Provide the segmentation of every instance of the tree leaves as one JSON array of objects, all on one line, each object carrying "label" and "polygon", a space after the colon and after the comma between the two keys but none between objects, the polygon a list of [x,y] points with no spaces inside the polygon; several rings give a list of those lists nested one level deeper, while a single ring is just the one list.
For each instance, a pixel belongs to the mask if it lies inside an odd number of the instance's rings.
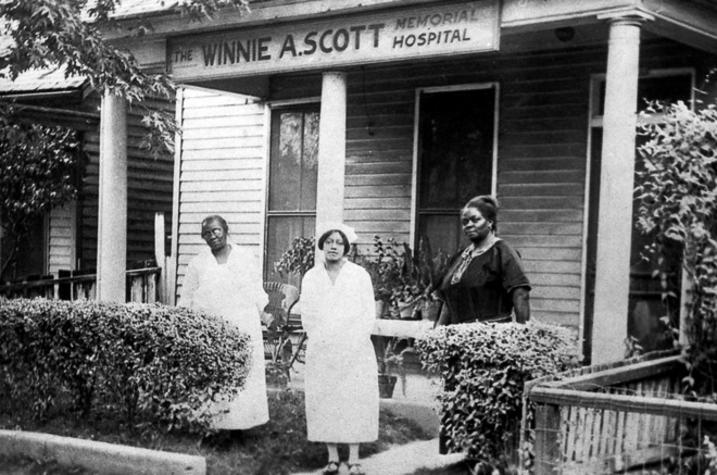
[{"label": "tree leaves", "polygon": [[[142,109],[145,118],[149,136],[144,142],[154,156],[166,153],[173,153],[173,138],[180,130],[171,114],[157,115],[143,103],[153,97],[173,99],[176,85],[166,73],[155,74],[144,71],[130,51],[122,49],[119,45],[103,40],[103,28],[111,28],[113,21],[112,16],[119,2],[115,0],[98,0],[91,2],[84,0],[7,0],[0,3],[0,20],[8,25],[5,33],[12,41],[8,50],[0,53],[0,78],[17,79],[18,75],[31,69],[63,68],[67,77],[78,76],[87,77],[92,87],[101,92],[108,91],[127,100],[130,105]],[[243,12],[248,10],[248,0],[183,0],[172,10],[194,21],[209,19],[220,11],[229,7]],[[138,30],[140,34],[151,29],[151,24],[145,23]]]},{"label": "tree leaves", "polygon": [[647,113],[658,114],[661,119],[642,127],[641,132],[648,140],[638,149],[641,159],[642,170],[638,172],[636,195],[638,202],[638,227],[641,231],[655,236],[655,242],[649,252],[665,256],[677,242],[682,248],[682,266],[688,277],[689,295],[687,306],[687,328],[683,329],[688,336],[689,347],[685,349],[690,376],[684,380],[689,390],[710,395],[717,376],[717,244],[717,132],[717,104],[701,104],[695,111],[682,101],[672,104],[652,104]]},{"label": "tree leaves", "polygon": [[[77,196],[76,178],[79,160],[79,142],[76,134],[73,130],[59,126],[52,127],[22,122],[15,117],[13,107],[0,108],[0,180],[0,222],[7,235],[11,237],[17,246],[26,236],[33,221],[56,206],[61,205]],[[0,276],[14,259],[16,251],[0,267]]]}]

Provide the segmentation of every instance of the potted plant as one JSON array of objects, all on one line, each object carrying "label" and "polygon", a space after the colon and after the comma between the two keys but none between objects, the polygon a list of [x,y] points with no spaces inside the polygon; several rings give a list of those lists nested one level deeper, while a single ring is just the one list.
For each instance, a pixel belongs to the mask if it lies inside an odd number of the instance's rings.
[{"label": "potted plant", "polygon": [[397,243],[394,238],[388,238],[385,242],[378,236],[374,236],[373,251],[368,255],[360,254],[357,249],[353,251],[352,260],[366,269],[371,276],[378,310],[377,315],[388,318],[403,319],[437,318],[436,303],[438,303],[432,293],[438,285],[438,280],[447,267],[449,257],[443,250],[433,254],[427,238],[420,238],[418,247],[414,252],[407,243]]},{"label": "potted plant", "polygon": [[407,347],[399,352],[398,348],[408,339],[396,337],[388,337],[383,339],[379,346],[379,352],[377,360],[378,366],[378,374],[379,394],[381,398],[392,398],[396,383],[400,376],[404,395],[405,393],[406,375],[404,363],[404,353],[410,349]]},{"label": "potted plant", "polygon": [[426,320],[434,321],[438,319],[442,304],[435,295],[435,291],[440,285],[440,280],[448,270],[450,262],[450,255],[441,249],[433,253],[428,237],[422,237],[419,241],[418,248],[414,257],[418,271],[418,280],[423,287],[423,291],[419,309],[422,318]]},{"label": "potted plant", "polygon": [[371,277],[376,303],[377,318],[383,318],[387,316],[387,311],[391,301],[392,289],[401,283],[400,278],[400,273],[401,257],[395,249],[395,242],[390,238],[385,244],[377,234],[374,238],[372,253],[368,254],[363,254],[356,248],[352,249],[352,253],[349,257],[355,263],[361,266],[368,272]]}]

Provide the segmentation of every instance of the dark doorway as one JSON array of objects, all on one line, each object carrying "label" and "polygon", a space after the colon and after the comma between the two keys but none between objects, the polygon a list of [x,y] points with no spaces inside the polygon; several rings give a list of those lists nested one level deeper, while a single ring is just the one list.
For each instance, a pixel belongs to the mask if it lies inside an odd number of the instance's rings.
[{"label": "dark doorway", "polygon": [[461,246],[462,238],[459,221],[459,208],[474,196],[492,193],[495,119],[495,87],[454,91],[424,92],[420,95],[418,157],[417,240],[427,237],[434,252],[440,250],[452,254]]}]

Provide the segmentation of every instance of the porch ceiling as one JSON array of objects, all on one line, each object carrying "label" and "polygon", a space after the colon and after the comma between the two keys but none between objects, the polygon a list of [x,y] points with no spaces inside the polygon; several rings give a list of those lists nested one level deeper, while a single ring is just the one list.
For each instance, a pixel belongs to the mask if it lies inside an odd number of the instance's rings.
[{"label": "porch ceiling", "polygon": [[[711,53],[717,53],[717,3],[709,0],[596,0],[571,2],[567,0],[553,0],[549,2],[538,0],[526,0],[516,1],[506,0],[503,5],[501,21],[502,35],[506,36],[522,34],[529,31],[540,31],[569,26],[574,28],[586,25],[606,25],[606,20],[612,17],[628,16],[633,15],[648,18],[643,27],[647,31]],[[604,30],[599,27],[593,30],[597,32]],[[589,41],[589,37],[582,40]]]},{"label": "porch ceiling", "polygon": [[644,9],[654,16],[655,20],[646,23],[645,28],[652,32],[712,53],[717,53],[717,3],[712,1],[694,0],[643,0]]}]

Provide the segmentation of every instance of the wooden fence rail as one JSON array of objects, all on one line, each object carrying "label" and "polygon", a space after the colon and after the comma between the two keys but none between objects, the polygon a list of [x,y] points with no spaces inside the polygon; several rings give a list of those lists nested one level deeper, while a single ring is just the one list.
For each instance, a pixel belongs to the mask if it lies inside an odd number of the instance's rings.
[{"label": "wooden fence rail", "polygon": [[[68,277],[51,277],[0,285],[0,296],[11,298],[25,298],[42,297],[52,299],[77,300],[84,299],[96,299],[96,274],[91,274]],[[128,302],[154,303],[159,301],[159,285],[161,274],[161,267],[150,267],[146,268],[126,271],[126,298]]]}]

